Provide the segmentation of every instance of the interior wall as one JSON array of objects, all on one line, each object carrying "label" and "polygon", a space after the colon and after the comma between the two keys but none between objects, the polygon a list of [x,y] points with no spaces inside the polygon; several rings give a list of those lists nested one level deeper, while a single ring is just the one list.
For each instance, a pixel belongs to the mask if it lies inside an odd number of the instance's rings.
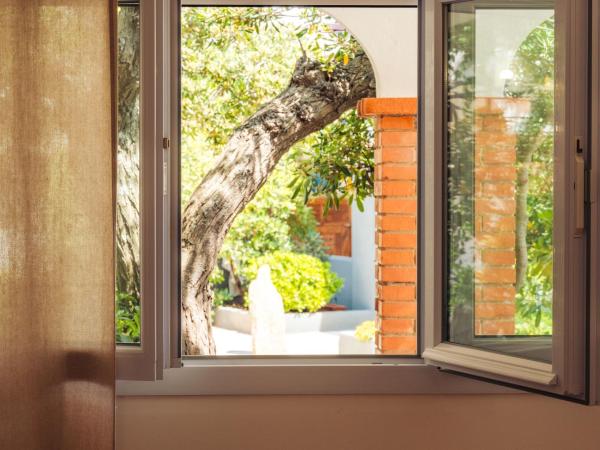
[{"label": "interior wall", "polygon": [[241,450],[329,450],[380,449],[509,450],[596,450],[600,448],[600,407],[589,407],[536,395],[516,394],[512,395],[330,396],[206,397],[159,397],[119,398],[117,402],[117,450],[201,449],[206,450],[234,449]]}]

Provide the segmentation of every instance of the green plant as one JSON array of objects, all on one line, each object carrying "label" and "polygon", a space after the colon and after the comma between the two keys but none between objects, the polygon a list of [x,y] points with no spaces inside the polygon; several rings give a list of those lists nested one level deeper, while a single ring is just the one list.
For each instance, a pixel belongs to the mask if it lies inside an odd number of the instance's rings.
[{"label": "green plant", "polygon": [[115,296],[116,306],[115,318],[116,320],[116,343],[140,343],[141,330],[140,315],[140,303],[139,299],[131,294],[117,291]]},{"label": "green plant", "polygon": [[263,265],[268,265],[271,270],[271,278],[273,283],[283,300],[285,312],[316,312],[328,303],[332,296],[343,287],[343,280],[331,271],[330,264],[310,255],[288,252],[278,251],[273,253],[256,258],[249,266],[245,275],[250,280],[256,278],[258,268]]},{"label": "green plant", "polygon": [[339,208],[340,200],[347,198],[351,205],[355,200],[359,210],[363,211],[363,200],[373,194],[374,182],[374,153],[373,146],[374,132],[371,122],[360,118],[354,108],[336,121],[296,146],[292,152],[296,160],[297,168],[297,175],[290,184],[294,187],[294,197],[301,193],[305,203],[312,197],[322,196],[326,198],[324,213],[328,212],[331,207]]},{"label": "green plant", "polygon": [[[553,249],[553,235],[554,111],[554,45],[555,37],[553,16],[539,24],[520,45],[511,68],[515,76],[506,83],[505,91],[509,97],[527,99],[530,103],[530,113],[517,129],[517,228],[517,305],[516,328],[517,334],[552,335]],[[519,248],[525,248],[527,252],[519,252]]]},{"label": "green plant", "polygon": [[375,321],[364,321],[356,327],[355,332],[355,336],[359,341],[364,342],[368,342],[373,340],[375,336],[376,329],[375,325]]},{"label": "green plant", "polygon": [[[299,199],[292,199],[292,191],[288,184],[291,162],[286,158],[272,174],[270,178],[253,200],[235,219],[225,239],[220,254],[221,264],[233,279],[239,292],[245,292],[249,281],[244,272],[250,263],[258,257],[278,251],[283,251],[308,254],[321,259],[326,259],[325,245],[317,230],[317,223],[312,210]],[[211,280],[213,288],[217,285]]]}]

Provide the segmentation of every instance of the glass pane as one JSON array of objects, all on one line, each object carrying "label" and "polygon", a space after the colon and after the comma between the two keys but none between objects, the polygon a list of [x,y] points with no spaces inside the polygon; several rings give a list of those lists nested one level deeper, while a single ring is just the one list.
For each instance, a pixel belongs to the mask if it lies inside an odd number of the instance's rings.
[{"label": "glass pane", "polygon": [[530,2],[523,8],[516,2],[507,2],[507,7],[500,7],[497,2],[475,1],[449,5],[447,15],[447,216],[447,337],[451,342],[488,348],[547,361],[551,358],[553,271],[554,49],[554,11],[552,2],[539,2],[535,10]]},{"label": "glass pane", "polygon": [[140,216],[139,212],[140,198],[140,158],[139,154],[140,134],[139,102],[140,84],[140,33],[139,6],[118,6],[118,140],[117,163],[117,195],[116,268],[116,342],[120,344],[140,344]]}]

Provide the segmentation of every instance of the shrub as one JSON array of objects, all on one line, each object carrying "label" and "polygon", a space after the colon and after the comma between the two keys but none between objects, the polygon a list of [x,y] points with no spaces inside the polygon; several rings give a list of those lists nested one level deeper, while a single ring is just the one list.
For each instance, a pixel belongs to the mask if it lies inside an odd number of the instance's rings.
[{"label": "shrub", "polygon": [[116,291],[116,307],[115,312],[116,318],[116,343],[139,343],[141,334],[140,311],[140,302],[137,297],[128,293]]},{"label": "shrub", "polygon": [[270,254],[259,257],[252,261],[247,270],[246,277],[251,280],[256,278],[257,272],[259,267],[266,264],[270,267],[272,281],[283,300],[285,312],[316,312],[329,302],[331,298],[343,285],[343,280],[331,271],[330,264],[310,255],[288,252],[275,252]]},{"label": "shrub", "polygon": [[375,336],[376,329],[375,325],[375,321],[371,320],[369,321],[365,321],[358,325],[355,330],[355,336],[359,341],[364,342],[368,342],[373,340]]}]

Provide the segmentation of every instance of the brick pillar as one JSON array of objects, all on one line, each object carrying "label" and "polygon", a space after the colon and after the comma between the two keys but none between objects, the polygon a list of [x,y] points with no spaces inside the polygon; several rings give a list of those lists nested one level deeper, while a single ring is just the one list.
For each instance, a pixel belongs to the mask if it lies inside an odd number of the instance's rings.
[{"label": "brick pillar", "polygon": [[520,100],[502,98],[478,98],[476,102],[475,115],[475,183],[474,190],[475,212],[476,269],[475,274],[475,335],[514,335],[516,310],[515,291],[516,274],[515,263],[515,218],[516,202],[515,198],[516,178],[516,121],[527,112],[529,104]]},{"label": "brick pillar", "polygon": [[416,289],[417,269],[416,253],[417,247],[417,167],[416,148],[417,134],[416,123],[417,103],[415,98],[370,98],[361,100],[358,106],[359,115],[375,118],[376,140],[375,152],[376,270],[377,284],[376,301],[377,321],[376,347],[379,354],[415,354],[417,350],[416,325],[417,321]]}]

